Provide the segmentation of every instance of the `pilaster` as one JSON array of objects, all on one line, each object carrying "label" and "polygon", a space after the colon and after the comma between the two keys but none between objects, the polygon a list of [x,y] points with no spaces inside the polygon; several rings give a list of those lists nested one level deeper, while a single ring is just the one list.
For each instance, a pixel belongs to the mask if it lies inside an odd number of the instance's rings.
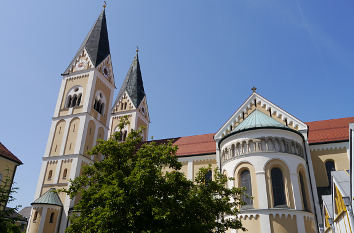
[{"label": "pilaster", "polygon": [[64,160],[60,159],[62,160],[59,160],[57,164],[55,173],[54,178],[54,184],[55,184],[59,183],[61,166],[62,166],[62,161]]},{"label": "pilaster", "polygon": [[[264,214],[260,215],[260,221],[261,229],[261,233],[272,233],[270,223],[269,215],[262,215]],[[262,196],[264,195],[259,195]]]},{"label": "pilaster", "polygon": [[295,173],[290,173],[290,178],[292,186],[293,192],[293,196],[295,203],[295,209],[298,210],[303,210],[303,208],[301,194],[300,194],[302,190],[300,190],[299,186],[298,175]]},{"label": "pilaster", "polygon": [[194,164],[193,161],[188,161],[188,174],[187,178],[192,181],[193,181],[194,168]]},{"label": "pilaster", "polygon": [[[267,209],[269,208],[268,204],[267,189],[266,183],[265,172],[263,171],[256,171],[257,189],[258,193],[259,193],[258,197],[258,201],[259,209]],[[268,223],[269,221],[269,216],[268,218]]]},{"label": "pilaster", "polygon": [[65,127],[63,136],[61,145],[59,153],[59,155],[64,155],[65,146],[66,146],[67,139],[70,123],[70,121],[73,119],[71,118],[69,119],[65,119]]},{"label": "pilaster", "polygon": [[48,207],[44,206],[42,212],[40,220],[39,228],[38,229],[38,233],[42,233],[43,232],[46,218],[47,211]]}]

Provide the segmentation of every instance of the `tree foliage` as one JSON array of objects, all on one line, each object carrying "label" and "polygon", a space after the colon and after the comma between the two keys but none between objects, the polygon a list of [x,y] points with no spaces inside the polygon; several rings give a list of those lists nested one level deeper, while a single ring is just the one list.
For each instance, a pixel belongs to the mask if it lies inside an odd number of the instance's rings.
[{"label": "tree foliage", "polygon": [[13,196],[14,193],[16,193],[17,188],[13,188],[11,179],[9,177],[9,170],[7,170],[7,175],[0,182],[0,232],[15,233],[20,233],[20,229],[16,224],[15,226],[16,216],[15,218],[17,209],[18,210],[19,206],[12,208],[6,206],[7,204],[8,203],[15,200]]},{"label": "tree foliage", "polygon": [[[179,171],[182,165],[175,156],[177,149],[172,143],[142,142],[141,130],[132,131],[127,137],[125,142],[120,142],[121,131],[116,133],[113,137],[106,141],[100,140],[98,144],[90,154],[105,154],[105,159],[84,167],[82,175],[72,180],[69,189],[65,191],[72,197],[81,197],[71,218],[71,223],[66,232],[96,232],[100,233],[117,232],[224,232],[229,228],[236,229],[243,228],[240,220],[234,217],[238,214],[238,208],[242,202],[240,198],[244,190],[239,188],[226,188],[227,178],[216,170],[213,181],[206,180],[206,174],[210,168],[204,168],[200,170],[194,182],[187,179],[184,174]],[[127,122],[122,121],[120,126],[121,130]]]}]

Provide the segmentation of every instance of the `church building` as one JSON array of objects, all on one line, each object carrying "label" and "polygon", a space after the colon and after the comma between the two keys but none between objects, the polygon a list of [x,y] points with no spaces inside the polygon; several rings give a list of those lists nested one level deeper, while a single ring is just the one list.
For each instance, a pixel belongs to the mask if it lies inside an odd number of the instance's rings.
[{"label": "church building", "polygon": [[[352,165],[354,117],[310,122],[303,122],[256,92],[254,87],[251,94],[230,118],[220,123],[220,128],[216,133],[172,138],[174,144],[179,147],[176,155],[183,166],[181,170],[189,180],[193,180],[200,167],[206,167],[210,164],[224,174],[236,180],[228,182],[229,187],[246,187],[250,198],[245,199],[246,205],[242,207],[238,217],[250,233],[318,233],[322,232],[343,233],[353,233],[353,190],[351,169]],[[107,139],[117,130],[121,118],[126,116],[130,123],[123,130],[123,141],[130,130],[144,127],[143,136],[144,140],[148,139],[150,118],[145,90],[137,51],[117,96],[113,102],[114,90],[116,89],[110,51],[105,10],[104,8],[69,65],[64,72],[44,154],[27,230],[28,233],[64,233],[66,228],[70,223],[69,218],[77,201],[64,194],[51,191],[69,187],[69,180],[79,176],[83,166],[104,159],[101,155],[89,155],[88,153],[96,144],[97,139]],[[228,230],[233,233],[242,231]]]}]

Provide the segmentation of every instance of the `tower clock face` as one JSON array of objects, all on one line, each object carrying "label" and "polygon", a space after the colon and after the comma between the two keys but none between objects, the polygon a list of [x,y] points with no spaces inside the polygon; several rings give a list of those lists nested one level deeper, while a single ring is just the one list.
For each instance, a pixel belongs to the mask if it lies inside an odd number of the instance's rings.
[{"label": "tower clock face", "polygon": [[107,78],[108,77],[110,72],[109,71],[108,67],[104,66],[103,67],[102,71],[104,76]]}]

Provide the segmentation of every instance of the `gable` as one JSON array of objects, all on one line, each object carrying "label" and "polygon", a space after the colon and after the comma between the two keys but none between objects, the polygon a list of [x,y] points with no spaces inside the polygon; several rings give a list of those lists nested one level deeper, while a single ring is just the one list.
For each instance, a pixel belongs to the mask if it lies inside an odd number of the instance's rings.
[{"label": "gable", "polygon": [[255,92],[254,92],[237,110],[228,120],[217,132],[214,138],[217,140],[229,134],[249,116],[256,110],[261,112],[269,116],[269,118],[273,119],[283,125],[298,131],[303,130],[307,130],[307,125],[287,112]]}]

